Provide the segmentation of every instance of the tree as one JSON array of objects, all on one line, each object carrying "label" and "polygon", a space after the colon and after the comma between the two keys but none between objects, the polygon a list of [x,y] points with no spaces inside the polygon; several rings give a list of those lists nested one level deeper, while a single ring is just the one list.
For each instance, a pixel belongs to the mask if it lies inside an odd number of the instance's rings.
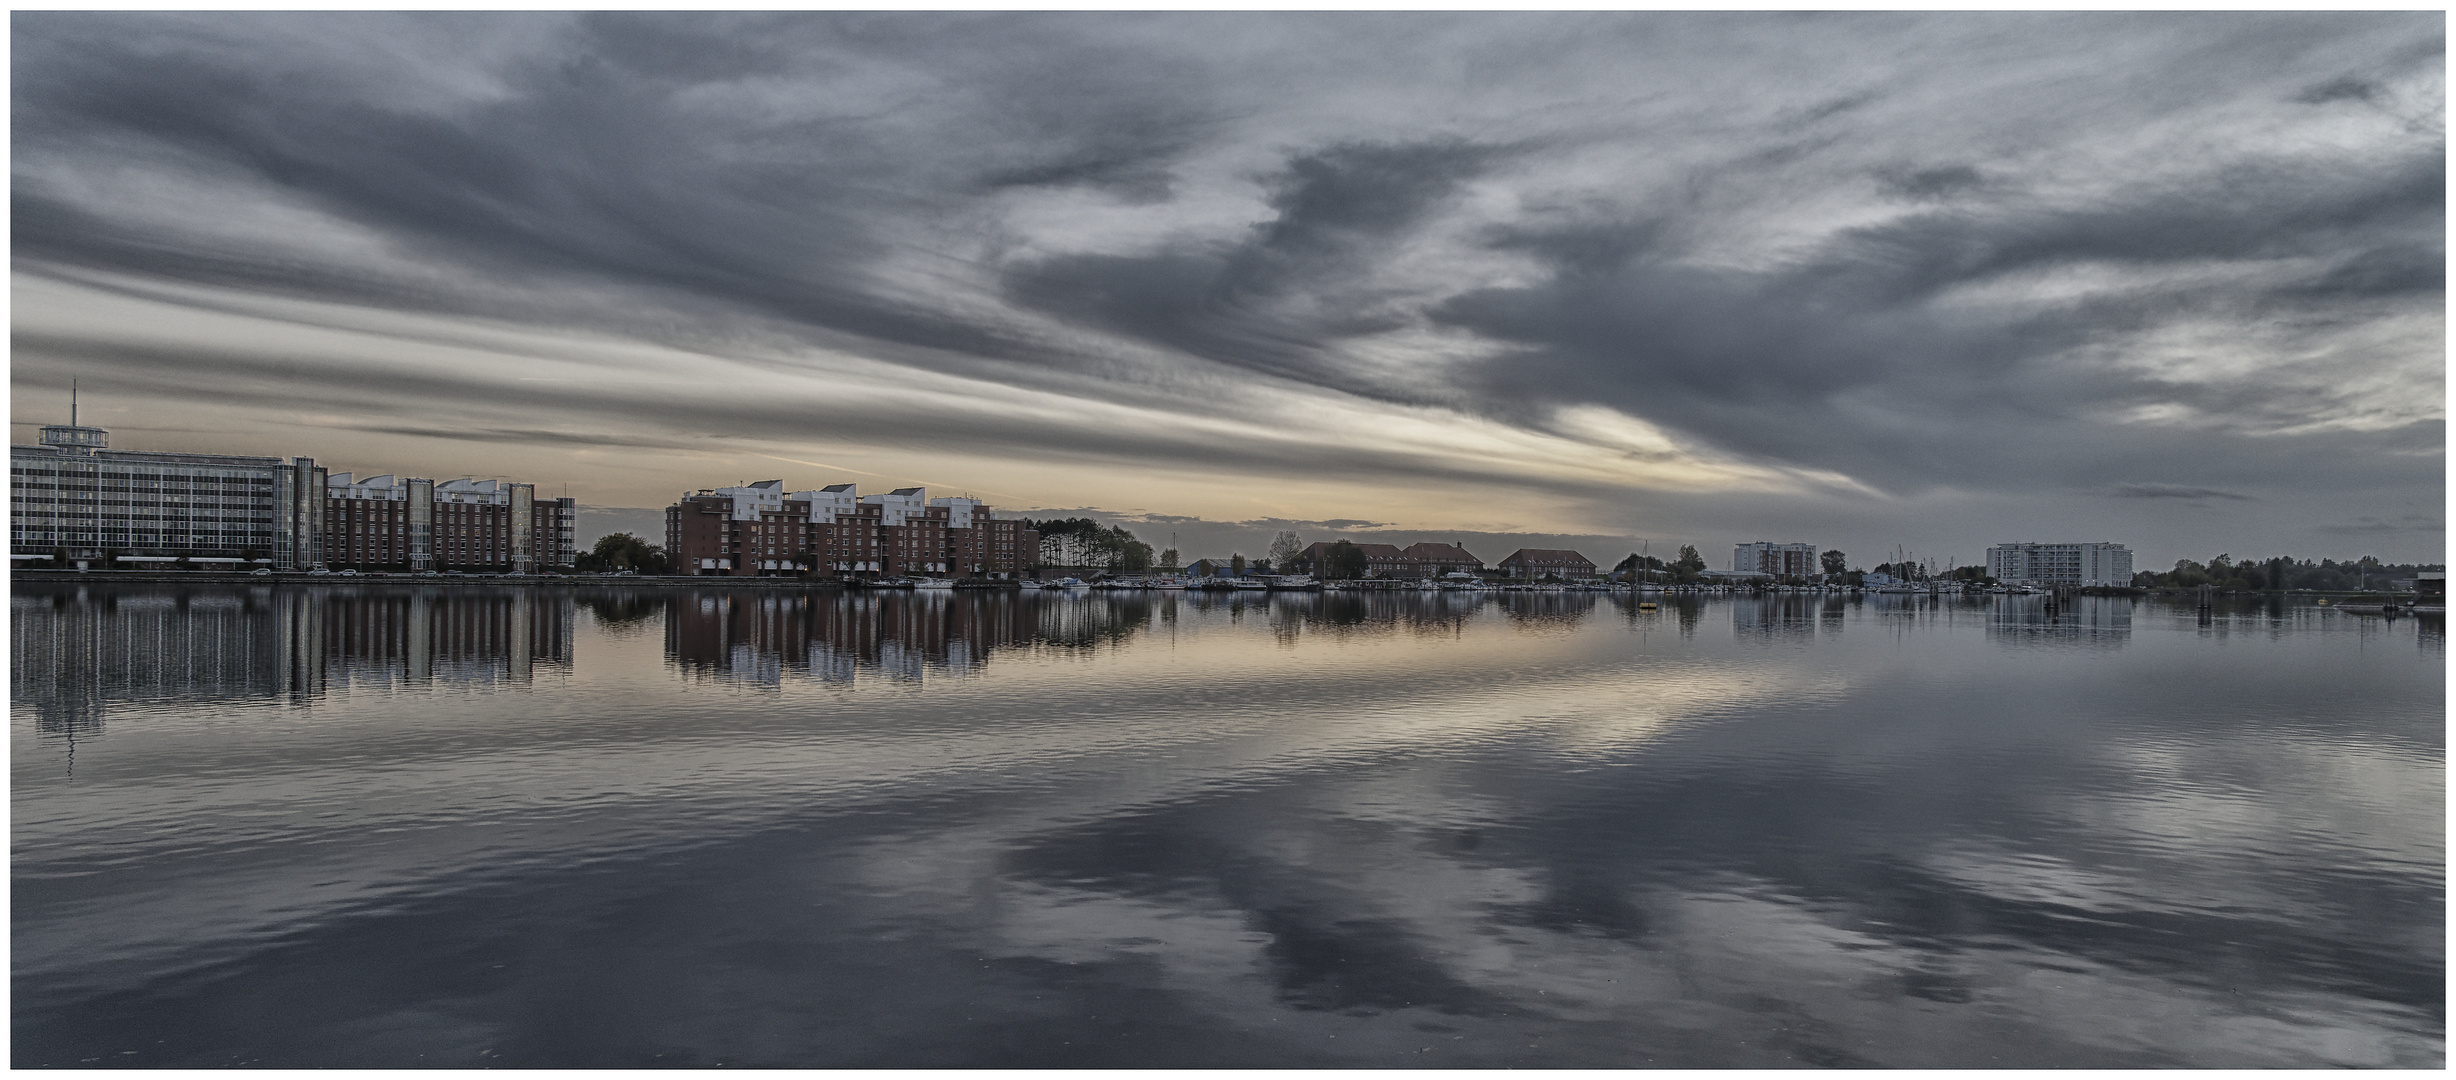
[{"label": "tree", "polygon": [[1847,572],[1847,556],[1839,550],[1827,550],[1820,555],[1820,567],[1823,573],[1830,575],[1840,575]]},{"label": "tree", "polygon": [[1158,562],[1161,567],[1173,571],[1179,568],[1180,551],[1173,547],[1160,552]]},{"label": "tree", "polygon": [[1343,539],[1333,544],[1325,553],[1322,560],[1322,574],[1323,578],[1360,578],[1366,575],[1368,561],[1361,549],[1350,541]]},{"label": "tree", "polygon": [[1693,545],[1682,545],[1677,560],[1673,565],[1692,574],[1703,571],[1707,568],[1706,562]]},{"label": "tree", "polygon": [[1128,540],[1113,566],[1119,571],[1130,574],[1136,574],[1146,572],[1151,568],[1153,560],[1153,552],[1150,546],[1138,540]]},{"label": "tree", "polygon": [[1296,559],[1305,547],[1295,531],[1279,531],[1268,552],[1270,559],[1275,566],[1287,567]]},{"label": "tree", "polygon": [[1230,564],[1233,576],[1243,576],[1247,568],[1247,561],[1241,553],[1235,553],[1231,555]]},{"label": "tree", "polygon": [[652,545],[630,533],[612,533],[600,538],[591,551],[575,555],[575,569],[601,572],[627,570],[642,573],[664,573],[667,568],[666,554],[660,546]]},{"label": "tree", "polygon": [[1632,580],[1653,580],[1653,575],[1667,568],[1660,558],[1632,553],[1615,566],[1612,572],[1617,575],[1622,574],[1629,575]]}]

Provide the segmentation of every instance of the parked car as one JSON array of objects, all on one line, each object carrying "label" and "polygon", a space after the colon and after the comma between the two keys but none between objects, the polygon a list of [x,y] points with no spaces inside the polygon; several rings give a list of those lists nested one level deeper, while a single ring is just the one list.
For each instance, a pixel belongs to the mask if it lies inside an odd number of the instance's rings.
[{"label": "parked car", "polygon": [[252,576],[270,576],[275,572],[269,568],[257,568],[250,572]]},{"label": "parked car", "polygon": [[359,576],[355,569],[344,569],[338,572],[339,576]]},{"label": "parked car", "polygon": [[321,568],[317,568],[309,571],[311,576],[327,576],[332,573],[329,569]]}]

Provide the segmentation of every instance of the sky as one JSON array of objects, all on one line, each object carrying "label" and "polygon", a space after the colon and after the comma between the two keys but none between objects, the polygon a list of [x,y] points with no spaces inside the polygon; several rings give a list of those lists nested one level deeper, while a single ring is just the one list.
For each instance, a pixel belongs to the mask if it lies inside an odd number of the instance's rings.
[{"label": "sky", "polygon": [[1261,553],[1279,528],[1313,539],[1461,540],[1493,562],[1516,546],[1576,546],[1600,563],[1694,543],[1719,567],[1739,541],[1814,542],[1870,567],[1898,550],[1970,564],[1998,541],[2117,540],[2147,569],[2217,554],[2444,559],[2446,389],[2444,19],[2440,13],[2260,14],[272,14],[17,13],[12,16],[12,441],[65,418],[69,382],[117,448],[303,455],[358,475],[505,476],[581,502],[585,525],[661,533],[661,508],[685,490],[765,479],[976,495],[1007,514],[1094,514],[1196,556]]}]

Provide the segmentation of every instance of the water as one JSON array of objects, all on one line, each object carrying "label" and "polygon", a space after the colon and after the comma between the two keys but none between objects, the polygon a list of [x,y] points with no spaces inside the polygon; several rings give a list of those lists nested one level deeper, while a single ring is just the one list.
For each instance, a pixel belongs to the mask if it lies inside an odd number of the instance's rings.
[{"label": "water", "polygon": [[2109,598],[2050,616],[2036,599],[1675,601],[1649,612],[1620,597],[850,595],[717,589],[20,586],[12,596],[13,1060],[21,1065],[1582,1066],[2441,1066],[2444,1058],[2444,629],[2286,605],[2194,610]]}]

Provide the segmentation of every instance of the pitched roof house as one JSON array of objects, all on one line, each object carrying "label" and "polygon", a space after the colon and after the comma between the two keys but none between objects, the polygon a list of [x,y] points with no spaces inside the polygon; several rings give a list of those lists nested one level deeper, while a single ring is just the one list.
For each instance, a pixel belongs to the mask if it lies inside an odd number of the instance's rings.
[{"label": "pitched roof house", "polygon": [[1549,574],[1566,580],[1582,580],[1594,578],[1598,571],[1593,563],[1575,551],[1550,549],[1520,549],[1501,561],[1499,568],[1512,577],[1535,579]]}]

